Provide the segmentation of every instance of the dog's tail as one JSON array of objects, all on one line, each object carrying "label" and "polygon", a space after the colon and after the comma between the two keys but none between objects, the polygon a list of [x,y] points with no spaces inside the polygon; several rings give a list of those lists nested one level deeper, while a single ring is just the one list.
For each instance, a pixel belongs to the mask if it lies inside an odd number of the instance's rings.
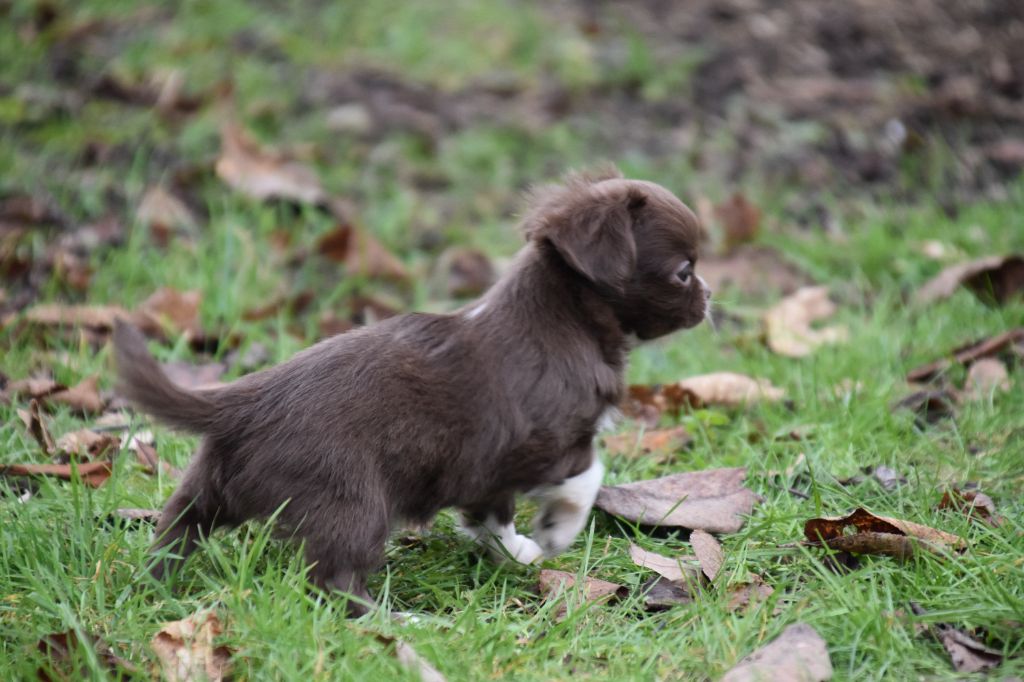
[{"label": "dog's tail", "polygon": [[119,378],[117,392],[135,406],[168,425],[179,429],[202,434],[212,430],[217,421],[219,410],[211,391],[191,391],[177,385],[169,379],[147,349],[145,340],[139,329],[120,319],[115,322],[113,341]]}]

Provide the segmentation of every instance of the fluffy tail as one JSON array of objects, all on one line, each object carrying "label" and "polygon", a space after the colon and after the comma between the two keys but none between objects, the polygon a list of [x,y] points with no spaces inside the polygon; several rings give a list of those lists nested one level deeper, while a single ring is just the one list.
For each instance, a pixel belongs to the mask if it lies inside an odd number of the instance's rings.
[{"label": "fluffy tail", "polygon": [[119,379],[117,391],[136,407],[172,427],[196,433],[207,433],[213,428],[219,410],[216,402],[211,396],[202,392],[186,390],[170,380],[147,350],[145,339],[137,328],[122,320],[117,320],[112,334]]}]

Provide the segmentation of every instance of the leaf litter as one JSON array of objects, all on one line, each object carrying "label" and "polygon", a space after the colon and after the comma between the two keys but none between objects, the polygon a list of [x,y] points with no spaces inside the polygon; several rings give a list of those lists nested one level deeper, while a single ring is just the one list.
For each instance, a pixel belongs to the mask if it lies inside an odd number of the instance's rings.
[{"label": "leaf litter", "polygon": [[[568,611],[568,604],[564,599],[566,592],[576,587],[578,583],[576,574],[558,570],[548,569],[541,569],[538,579],[538,589],[541,595],[547,602],[559,597],[563,598],[556,611],[556,620],[564,619]],[[587,576],[578,590],[585,602],[598,603],[606,603],[624,598],[628,595],[628,588],[619,584]]]},{"label": "leaf litter", "polygon": [[815,328],[811,325],[815,322],[830,317],[836,312],[836,305],[829,299],[827,287],[817,286],[801,288],[772,307],[763,314],[763,320],[767,345],[776,354],[796,358],[806,357],[822,345],[839,343],[848,340],[848,330],[843,326]]},{"label": "leaf litter", "polygon": [[232,651],[229,647],[215,643],[223,635],[223,627],[220,620],[213,610],[197,612],[181,620],[164,623],[151,641],[151,646],[159,661],[163,677],[171,682],[188,682],[204,680],[211,682],[219,682],[230,676]]},{"label": "leaf litter", "polygon": [[755,682],[766,680],[777,682],[818,682],[832,678],[833,670],[826,643],[812,627],[804,623],[796,623],[785,628],[778,637],[742,660],[722,677],[722,682]]},{"label": "leaf litter", "polygon": [[967,288],[983,302],[992,306],[1001,305],[1024,294],[1024,256],[1014,254],[1005,256],[990,256],[950,266],[923,285],[914,295],[915,302],[921,305],[931,304],[950,297],[961,287]]},{"label": "leaf litter", "polygon": [[957,535],[912,522],[890,517],[878,516],[861,507],[846,516],[809,519],[803,527],[807,544],[811,546],[824,546],[841,553],[886,555],[901,560],[909,559],[921,550],[940,555],[966,547],[966,541]]},{"label": "leaf litter", "polygon": [[[985,645],[963,630],[947,623],[931,623],[926,626],[929,633],[941,643],[948,653],[954,668],[957,672],[970,673],[980,672],[997,667],[1002,663],[1004,658],[1002,653]],[[917,604],[912,602],[910,606],[913,613],[918,616],[925,616],[928,612]]]}]

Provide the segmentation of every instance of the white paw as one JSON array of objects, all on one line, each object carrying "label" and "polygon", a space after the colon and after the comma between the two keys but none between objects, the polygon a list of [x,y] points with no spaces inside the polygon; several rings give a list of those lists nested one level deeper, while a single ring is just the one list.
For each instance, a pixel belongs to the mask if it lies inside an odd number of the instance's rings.
[{"label": "white paw", "polygon": [[487,548],[493,559],[500,563],[507,560],[512,560],[522,564],[531,564],[544,556],[544,552],[540,545],[529,537],[516,533],[514,526],[510,524],[499,524],[493,517],[488,517],[482,525],[464,525],[460,529],[479,545]]},{"label": "white paw", "polygon": [[[503,545],[508,557],[521,564],[531,564],[539,560],[544,556],[544,552],[541,546],[531,538],[526,536],[517,534]],[[503,553],[501,559],[507,558]]]},{"label": "white paw", "polygon": [[534,521],[534,537],[543,549],[546,556],[554,556],[568,549],[585,525],[603,478],[604,468],[599,459],[595,459],[587,470],[556,485],[534,493],[540,502],[540,509]]}]

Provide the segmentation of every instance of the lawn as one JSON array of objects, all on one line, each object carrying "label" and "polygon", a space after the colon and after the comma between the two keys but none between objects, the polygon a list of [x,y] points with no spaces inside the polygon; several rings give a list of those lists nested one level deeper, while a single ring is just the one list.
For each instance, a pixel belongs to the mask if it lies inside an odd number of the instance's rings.
[{"label": "lawn", "polygon": [[[692,601],[654,612],[646,607],[643,584],[655,574],[630,560],[630,543],[666,556],[692,554],[688,530],[639,526],[595,509],[588,529],[569,552],[538,567],[496,566],[455,531],[453,514],[444,512],[430,528],[398,531],[370,588],[383,608],[362,620],[346,620],[337,601],[308,591],[302,554],[258,523],[213,535],[171,584],[152,583],[143,573],[153,526],[117,517],[119,508],[158,509],[177,483],[170,470],[148,473],[126,448],[113,458],[113,473],[100,487],[49,477],[0,477],[0,667],[6,679],[111,678],[107,646],[142,678],[160,675],[151,641],[164,624],[210,608],[219,616],[236,679],[417,679],[394,655],[395,639],[410,645],[448,679],[715,679],[795,622],[808,623],[825,639],[836,679],[962,679],[942,645],[923,626],[945,623],[970,633],[1002,656],[994,678],[1024,677],[1024,348],[1005,353],[1009,385],[960,396],[968,369],[954,362],[935,384],[959,393],[951,414],[931,421],[893,405],[913,392],[906,373],[966,343],[1024,326],[1024,296],[993,305],[963,287],[941,300],[922,304],[913,294],[943,267],[983,256],[1024,253],[1024,181],[1010,177],[949,207],[957,156],[941,143],[898,164],[888,191],[840,182],[814,187],[755,171],[738,183],[695,156],[617,135],[607,122],[666,110],[706,57],[700,45],[669,50],[648,35],[613,23],[596,37],[588,24],[567,19],[568,9],[516,3],[305,3],[285,11],[271,3],[0,2],[0,347],[3,384],[43,375],[69,387],[97,374],[105,409],[84,411],[41,398],[44,424],[54,436],[97,425],[100,412],[118,412],[111,350],[101,331],[32,322],[32,311],[47,303],[138,307],[160,288],[199,292],[198,316],[189,330],[171,323],[150,347],[161,361],[191,366],[221,362],[225,380],[283,360],[332,330],[399,310],[449,310],[458,305],[443,258],[451,246],[477,249],[499,268],[520,245],[515,218],[525,188],[608,158],[630,176],[659,181],[691,205],[719,204],[738,190],[761,214],[753,241],[828,290],[837,310],[824,324],[845,326],[848,337],[798,358],[775,354],[763,341],[761,315],[783,295],[775,283],[715,290],[715,321],[633,351],[628,382],[652,386],[720,370],[764,378],[785,391],[785,400],[730,407],[710,405],[661,416],[660,427],[685,425],[690,444],[656,456],[600,446],[610,485],[720,467],[747,467],[746,485],[761,497],[739,532],[718,535],[726,560],[713,584],[690,585]],[[844,570],[822,548],[803,546],[805,521],[859,508],[960,535],[965,548],[908,558],[866,555]],[[260,159],[280,171],[276,148],[315,173],[322,196],[346,202],[259,200],[223,171],[221,129],[229,120],[258,142]],[[331,256],[323,241],[343,223],[372,236],[402,265],[403,277],[382,277]],[[0,406],[0,464],[49,462],[21,417],[29,397],[9,390]],[[577,588],[547,598],[537,591],[541,568],[607,580],[628,588],[615,603],[586,603]],[[184,468],[197,441],[132,414],[126,432],[152,431],[160,459]],[[991,497],[1002,522],[996,525],[938,505],[944,491],[970,483]],[[570,101],[598,103],[591,116],[531,115],[553,86]],[[765,601],[733,609],[730,588],[748,582],[753,573],[775,590]],[[40,638],[72,630],[82,643],[64,657],[46,654]],[[724,126],[704,144],[704,157],[735,152]],[[887,489],[863,469],[895,469],[906,481]],[[620,28],[612,61],[592,46]],[[172,209],[151,199],[156,186],[178,198]],[[22,210],[13,198],[33,198],[46,216]],[[635,434],[642,426],[624,418],[616,432]],[[530,505],[524,505],[517,524],[528,529]],[[828,217],[803,223],[794,214]]]}]

